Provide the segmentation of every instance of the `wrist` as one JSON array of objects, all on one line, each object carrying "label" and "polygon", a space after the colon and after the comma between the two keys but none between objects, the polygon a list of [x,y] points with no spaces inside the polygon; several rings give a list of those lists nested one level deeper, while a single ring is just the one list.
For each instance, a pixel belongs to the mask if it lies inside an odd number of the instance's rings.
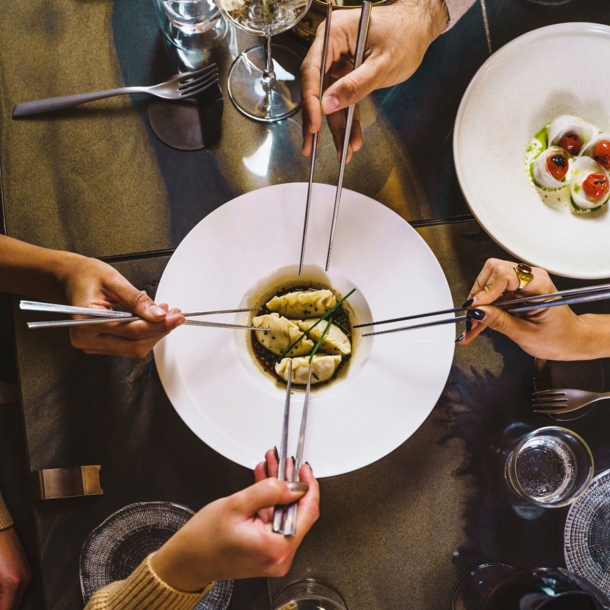
[{"label": "wrist", "polygon": [[572,359],[590,360],[594,359],[610,357],[610,315],[590,314],[584,314],[577,317],[577,335],[574,344],[580,347],[578,355],[573,355]]},{"label": "wrist", "polygon": [[405,10],[406,25],[413,28],[414,18],[418,23],[420,31],[426,32],[426,44],[423,53],[431,43],[445,31],[449,23],[449,13],[445,0],[397,0],[397,4],[402,4]]},{"label": "wrist", "polygon": [[200,558],[193,558],[188,551],[188,547],[184,547],[177,539],[178,533],[158,550],[150,559],[150,566],[160,579],[175,590],[192,593],[201,591],[215,580],[207,571]]}]

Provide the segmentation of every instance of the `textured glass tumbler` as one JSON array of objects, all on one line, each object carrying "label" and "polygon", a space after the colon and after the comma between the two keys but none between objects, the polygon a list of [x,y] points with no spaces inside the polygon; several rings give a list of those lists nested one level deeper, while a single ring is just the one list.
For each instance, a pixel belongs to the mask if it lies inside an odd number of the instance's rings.
[{"label": "textured glass tumbler", "polygon": [[194,69],[201,66],[209,60],[210,50],[225,38],[228,26],[224,18],[213,0],[154,0],[159,26],[167,42],[174,47],[183,63],[189,68]]},{"label": "textured glass tumbler", "polygon": [[347,610],[347,606],[341,595],[329,586],[312,579],[307,579],[294,582],[289,585],[278,594],[273,606],[274,610]]},{"label": "textured glass tumbler", "polygon": [[569,430],[559,427],[544,427],[528,434],[519,441],[508,457],[505,467],[505,479],[516,500],[515,504],[532,505],[547,508],[563,507],[572,503],[586,491],[592,481],[594,470],[593,457],[589,448],[582,438]]}]

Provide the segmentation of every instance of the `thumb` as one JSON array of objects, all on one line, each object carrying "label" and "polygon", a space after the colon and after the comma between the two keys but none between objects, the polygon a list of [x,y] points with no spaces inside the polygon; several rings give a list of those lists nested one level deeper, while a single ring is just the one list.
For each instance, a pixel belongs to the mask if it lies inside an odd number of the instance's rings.
[{"label": "thumb", "polygon": [[268,478],[249,487],[235,495],[238,511],[250,516],[265,508],[292,503],[300,499],[308,489],[308,485],[304,483],[287,483],[274,478]]},{"label": "thumb", "polygon": [[360,67],[338,80],[325,91],[322,101],[322,111],[326,114],[330,114],[360,101],[373,90],[377,88],[376,81],[379,75],[384,70],[379,70],[375,65],[374,61],[369,59],[363,63]]},{"label": "thumb", "polygon": [[492,306],[478,306],[477,309],[484,312],[485,316],[481,322],[484,325],[508,337],[519,345],[520,340],[528,329],[528,321],[515,317],[503,310]]},{"label": "thumb", "polygon": [[166,313],[162,308],[155,304],[145,291],[141,291],[137,289],[125,278],[118,273],[110,287],[112,296],[118,303],[124,306],[132,312],[151,322],[159,322],[165,319]]}]

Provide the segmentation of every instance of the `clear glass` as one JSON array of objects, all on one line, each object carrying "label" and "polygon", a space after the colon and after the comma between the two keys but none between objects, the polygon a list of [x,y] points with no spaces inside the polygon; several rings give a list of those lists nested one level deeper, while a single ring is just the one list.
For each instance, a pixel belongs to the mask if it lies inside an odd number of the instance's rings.
[{"label": "clear glass", "polygon": [[273,606],[274,610],[347,610],[347,606],[341,595],[335,590],[329,586],[313,579],[307,579],[294,582],[289,585],[280,592],[274,602]]},{"label": "clear glass", "polygon": [[184,65],[192,69],[200,67],[210,60],[210,50],[225,38],[229,26],[213,0],[154,0],[159,25],[168,43],[175,47],[179,57]]},{"label": "clear glass", "polygon": [[452,599],[452,610],[481,610],[488,595],[495,586],[503,579],[514,571],[513,567],[509,565],[500,563],[491,563],[482,565],[462,577],[454,591]]},{"label": "clear glass", "polygon": [[217,5],[228,20],[237,27],[249,33],[265,37],[265,44],[261,47],[255,47],[243,52],[235,61],[229,74],[228,87],[229,94],[236,107],[248,117],[265,122],[273,122],[289,117],[299,109],[301,104],[299,74],[301,61],[298,55],[284,47],[274,46],[272,54],[271,37],[289,29],[301,20],[309,9],[312,0],[217,0]]},{"label": "clear glass", "polygon": [[581,437],[567,429],[558,427],[545,427],[530,433],[520,440],[507,459],[505,467],[505,479],[515,498],[522,501],[514,503],[551,508],[561,507],[571,504],[586,491],[592,481],[594,469],[593,459],[590,449]]}]

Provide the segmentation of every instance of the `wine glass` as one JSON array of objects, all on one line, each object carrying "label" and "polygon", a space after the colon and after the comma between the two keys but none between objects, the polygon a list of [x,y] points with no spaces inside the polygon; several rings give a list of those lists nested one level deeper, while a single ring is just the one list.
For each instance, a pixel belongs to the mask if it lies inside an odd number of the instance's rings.
[{"label": "wine glass", "polygon": [[273,58],[271,37],[289,29],[299,22],[309,9],[312,0],[217,0],[217,5],[225,17],[237,27],[249,33],[264,37],[264,45],[251,48],[240,54],[231,67],[228,82],[228,92],[235,106],[244,114],[253,119],[266,122],[275,122],[288,117],[298,111],[301,102],[299,74],[301,61],[298,55],[285,47],[273,45]]},{"label": "wine glass", "polygon": [[347,606],[342,596],[335,590],[329,586],[311,578],[303,580],[295,581],[280,591],[273,605],[274,610],[347,610]]}]

